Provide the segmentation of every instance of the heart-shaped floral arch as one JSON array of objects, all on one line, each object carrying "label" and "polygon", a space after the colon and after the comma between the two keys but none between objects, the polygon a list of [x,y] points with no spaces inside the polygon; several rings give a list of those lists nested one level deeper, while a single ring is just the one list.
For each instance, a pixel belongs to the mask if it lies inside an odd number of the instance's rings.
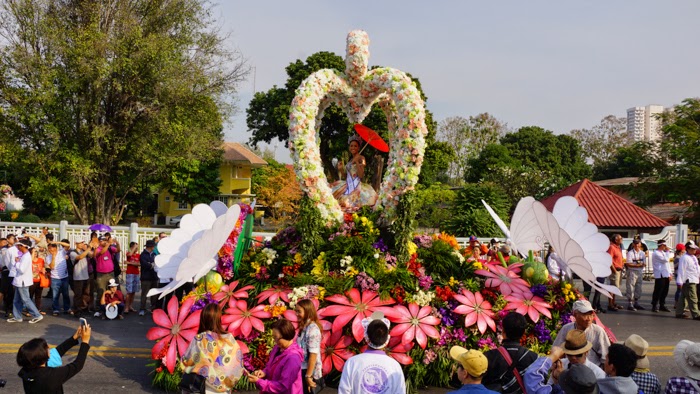
[{"label": "heart-shaped floral arch", "polygon": [[302,189],[318,209],[325,221],[342,221],[343,213],[339,204],[333,195],[324,173],[319,147],[318,134],[325,109],[332,103],[339,105],[345,112],[351,123],[361,123],[370,111],[373,104],[378,103],[386,115],[388,124],[390,149],[387,167],[374,209],[380,211],[383,218],[389,222],[393,222],[397,205],[401,196],[413,188],[417,182],[424,155],[426,129],[424,104],[416,85],[406,74],[398,70],[386,67],[374,69],[368,72],[369,40],[367,33],[357,29],[348,34],[346,52],[346,73],[331,69],[323,69],[315,72],[305,79],[297,89],[291,106],[289,128],[290,138],[289,147],[293,156],[295,169]]}]

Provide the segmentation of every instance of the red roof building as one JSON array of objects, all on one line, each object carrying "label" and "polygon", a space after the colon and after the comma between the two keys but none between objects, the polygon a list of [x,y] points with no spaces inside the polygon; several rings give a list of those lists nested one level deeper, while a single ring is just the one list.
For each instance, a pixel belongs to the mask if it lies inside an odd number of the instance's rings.
[{"label": "red roof building", "polygon": [[611,191],[586,179],[585,179],[559,191],[553,195],[542,200],[542,204],[551,212],[558,198],[565,196],[572,196],[587,210],[590,222],[594,224],[603,232],[607,233],[614,232],[627,233],[631,236],[637,233],[659,233],[664,227],[672,225]]}]

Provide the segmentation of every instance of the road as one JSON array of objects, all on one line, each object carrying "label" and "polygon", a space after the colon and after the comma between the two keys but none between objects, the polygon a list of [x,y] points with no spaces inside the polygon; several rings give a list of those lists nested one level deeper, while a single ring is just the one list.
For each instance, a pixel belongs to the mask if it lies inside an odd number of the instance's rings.
[{"label": "road", "polygon": [[[131,313],[124,320],[106,321],[88,317],[93,329],[90,355],[82,372],[68,382],[64,387],[67,393],[120,392],[131,393],[158,393],[150,385],[150,350],[153,343],[145,339],[145,333],[153,325],[150,316],[140,317]],[[656,373],[664,386],[667,379],[679,373],[673,358],[673,348],[681,338],[700,341],[700,321],[674,319],[674,313],[652,313],[649,309],[637,312],[623,311],[601,315],[602,321],[611,327],[620,341],[634,333],[639,334],[649,342],[651,347],[649,353],[652,371]],[[43,337],[54,346],[73,334],[78,324],[78,320],[67,315],[57,317],[47,316],[42,322],[32,325],[27,323],[15,324],[0,322],[0,376],[8,381],[5,392],[14,393],[22,391],[21,382],[17,376],[18,368],[14,360],[18,347],[24,342],[35,337]],[[642,305],[649,306],[653,284],[645,281]],[[425,389],[422,393],[446,393],[444,389]],[[72,361],[76,351],[71,351],[64,359],[64,363]],[[324,391],[330,394],[335,390],[328,389]]]}]

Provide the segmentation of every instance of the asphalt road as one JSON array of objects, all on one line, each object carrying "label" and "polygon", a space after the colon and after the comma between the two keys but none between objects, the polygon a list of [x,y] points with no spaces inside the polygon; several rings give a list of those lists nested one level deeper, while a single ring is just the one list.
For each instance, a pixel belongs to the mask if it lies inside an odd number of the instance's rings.
[{"label": "asphalt road", "polygon": [[[150,386],[150,350],[153,343],[145,339],[145,333],[153,325],[149,315],[142,317],[132,314],[123,320],[107,321],[88,317],[93,329],[90,354],[83,371],[64,385],[66,393],[124,392],[129,393],[159,393]],[[700,321],[674,319],[674,313],[652,313],[649,307],[646,311],[609,313],[600,315],[603,322],[610,326],[620,342],[633,333],[639,334],[650,343],[650,358],[652,371],[656,373],[664,386],[667,379],[679,373],[672,355],[674,347],[680,339],[700,340]],[[14,361],[18,347],[24,342],[35,337],[44,337],[50,344],[55,346],[73,334],[78,325],[78,320],[67,315],[56,317],[48,316],[40,323],[31,325],[26,322],[11,324],[0,321],[0,377],[7,380],[7,387],[3,391],[10,393],[22,392],[21,382],[16,375],[19,369]],[[649,306],[653,284],[645,281],[642,306]],[[442,389],[425,389],[421,393],[447,393]],[[64,358],[64,363],[72,361],[76,352],[72,351]],[[671,293],[669,297],[669,306],[673,305]],[[329,394],[336,391],[327,388]]]}]

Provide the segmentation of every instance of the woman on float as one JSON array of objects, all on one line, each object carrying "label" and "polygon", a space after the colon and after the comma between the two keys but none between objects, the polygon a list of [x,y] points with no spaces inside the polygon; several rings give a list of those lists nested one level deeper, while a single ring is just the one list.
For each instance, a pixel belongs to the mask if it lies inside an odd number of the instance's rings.
[{"label": "woman on float", "polygon": [[364,176],[366,161],[365,157],[360,154],[362,140],[359,135],[353,134],[348,138],[349,150],[352,157],[346,166],[340,161],[337,168],[339,172],[345,171],[346,175],[345,180],[340,180],[335,182],[330,186],[333,192],[333,196],[338,200],[343,209],[354,207],[367,206],[373,206],[377,201],[378,195],[371,185],[360,182]]}]

